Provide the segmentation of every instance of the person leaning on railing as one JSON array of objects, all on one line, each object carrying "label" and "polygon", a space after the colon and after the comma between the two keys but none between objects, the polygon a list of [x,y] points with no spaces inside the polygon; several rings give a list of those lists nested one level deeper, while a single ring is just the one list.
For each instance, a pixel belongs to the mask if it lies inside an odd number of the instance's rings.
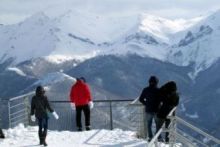
[{"label": "person leaning on railing", "polygon": [[82,131],[81,114],[83,110],[85,117],[85,127],[87,131],[90,130],[91,130],[90,121],[90,109],[94,108],[93,107],[92,97],[91,94],[89,86],[86,82],[85,78],[83,77],[79,78],[78,77],[76,83],[74,83],[71,89],[70,95],[71,105],[73,110],[76,110],[76,123],[78,131]]},{"label": "person leaning on railing", "polygon": [[157,77],[155,76],[151,76],[149,79],[149,85],[143,89],[141,94],[139,98],[139,101],[145,106],[145,110],[146,116],[145,114],[146,121],[146,125],[148,132],[148,141],[150,141],[152,139],[153,135],[152,128],[152,124],[153,120],[155,120],[158,109],[160,103],[159,94],[159,90],[158,85],[157,87],[159,81]]},{"label": "person leaning on railing", "polygon": [[48,111],[52,113],[55,118],[55,119],[59,119],[59,117],[55,111],[53,110],[49,104],[47,97],[45,94],[45,91],[43,87],[42,86],[38,86],[36,89],[36,93],[35,96],[33,96],[31,103],[31,120],[35,122],[37,117],[39,129],[38,133],[40,142],[40,146],[41,145],[47,146],[46,140],[48,125],[48,118],[49,120]]},{"label": "person leaning on railing", "polygon": [[[175,82],[173,81],[169,81],[161,87],[159,91],[161,99],[161,104],[162,104],[158,111],[156,121],[156,129],[158,132],[161,127],[162,127],[163,123],[165,123],[165,128],[168,128],[169,124],[170,126],[170,121],[167,117],[171,110],[179,104],[179,96],[177,92],[177,87]],[[165,137],[165,142],[169,142],[169,132],[166,132]],[[158,138],[159,141],[163,141],[161,134]],[[173,115],[175,115],[174,113]]]}]

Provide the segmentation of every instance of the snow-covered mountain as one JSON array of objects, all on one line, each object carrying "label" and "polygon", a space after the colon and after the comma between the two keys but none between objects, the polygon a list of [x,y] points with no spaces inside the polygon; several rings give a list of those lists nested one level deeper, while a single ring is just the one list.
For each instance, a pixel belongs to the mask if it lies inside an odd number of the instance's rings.
[{"label": "snow-covered mountain", "polygon": [[206,17],[194,25],[187,29],[183,31],[176,34],[178,36],[182,36],[182,38],[179,42],[172,46],[168,56],[168,60],[173,63],[182,66],[186,66],[191,65],[195,68],[194,69],[189,75],[193,78],[195,78],[198,74],[200,72],[208,68],[219,59],[220,55],[219,47],[220,33],[220,10],[212,15]]},{"label": "snow-covered mountain", "polygon": [[14,63],[19,63],[33,58],[42,57],[47,57],[53,61],[65,59],[81,59],[90,58],[100,54],[106,54],[111,53],[114,49],[114,53],[126,54],[128,52],[133,52],[161,59],[165,59],[167,51],[163,48],[166,48],[168,44],[171,44],[170,38],[171,34],[178,32],[192,25],[192,23],[188,23],[181,21],[173,21],[147,14],[143,14],[138,16],[109,16],[90,14],[71,10],[55,18],[50,18],[43,13],[38,13],[17,24],[0,27],[0,46],[1,44],[0,59],[1,63],[9,58],[15,59]]},{"label": "snow-covered mountain", "polygon": [[191,20],[171,20],[147,14],[143,14],[130,16],[113,16],[87,13],[80,11],[70,10],[57,17],[51,18],[42,13],[38,13],[17,24],[2,26],[0,28],[0,43],[1,47],[0,56],[0,63],[2,63],[8,59],[13,59],[13,64],[17,64],[24,61],[40,57],[44,57],[51,62],[62,62],[74,59],[82,61],[89,58],[105,54],[117,54],[124,55],[128,53],[133,53],[158,59],[164,61],[173,63],[182,66],[194,65],[194,70],[189,73],[190,78],[195,78],[199,72],[204,70],[211,66],[216,61],[220,55],[220,52],[217,50],[220,31],[220,12],[216,12],[210,16],[199,17]]}]

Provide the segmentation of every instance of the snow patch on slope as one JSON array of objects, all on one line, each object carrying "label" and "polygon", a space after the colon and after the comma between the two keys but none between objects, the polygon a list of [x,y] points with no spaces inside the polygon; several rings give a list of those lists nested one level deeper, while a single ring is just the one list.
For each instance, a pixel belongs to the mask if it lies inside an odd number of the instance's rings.
[{"label": "snow patch on slope", "polygon": [[56,83],[63,82],[61,81],[67,80],[76,81],[76,79],[63,73],[57,72],[53,73],[50,73],[44,76],[39,80],[32,85],[52,85]]},{"label": "snow patch on slope", "polygon": [[6,69],[9,71],[13,71],[19,75],[22,76],[26,76],[26,75],[21,69],[14,67],[10,67]]}]

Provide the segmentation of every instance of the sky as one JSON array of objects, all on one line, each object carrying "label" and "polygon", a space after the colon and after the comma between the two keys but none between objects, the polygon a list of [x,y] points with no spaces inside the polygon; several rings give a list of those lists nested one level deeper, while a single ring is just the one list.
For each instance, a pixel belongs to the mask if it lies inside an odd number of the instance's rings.
[{"label": "sky", "polygon": [[163,17],[173,19],[180,19],[178,18],[184,19],[191,18],[209,13],[215,12],[216,10],[220,9],[220,0],[0,0],[0,24],[12,24],[21,21],[37,12],[42,11],[51,16],[61,14],[66,11],[70,9],[75,9],[84,11],[88,11],[89,13],[110,14],[127,14],[140,13],[144,12]]}]

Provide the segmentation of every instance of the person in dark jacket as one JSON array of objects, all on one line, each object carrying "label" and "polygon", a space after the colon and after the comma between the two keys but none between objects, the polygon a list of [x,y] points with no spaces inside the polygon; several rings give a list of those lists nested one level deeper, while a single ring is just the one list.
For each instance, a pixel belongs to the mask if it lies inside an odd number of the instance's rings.
[{"label": "person in dark jacket", "polygon": [[90,109],[94,108],[93,107],[92,97],[91,94],[90,89],[88,84],[86,84],[86,81],[84,77],[80,77],[82,78],[77,79],[76,83],[72,86],[70,94],[70,99],[72,103],[72,108],[75,109],[76,109],[76,120],[78,131],[82,131],[81,116],[82,111],[84,112],[85,118],[85,122],[86,130],[90,130],[91,129],[90,122]]},{"label": "person in dark jacket", "polygon": [[39,129],[38,133],[40,142],[40,146],[41,145],[47,146],[47,144],[45,140],[47,135],[48,123],[48,119],[49,119],[48,115],[48,111],[51,112],[56,119],[59,119],[59,117],[55,111],[53,110],[49,104],[47,97],[45,94],[45,91],[43,87],[42,86],[38,86],[36,89],[36,93],[35,96],[33,96],[31,103],[31,120],[34,121],[35,121],[37,117]]},{"label": "person in dark jacket", "polygon": [[[168,82],[160,88],[161,105],[160,109],[159,109],[157,114],[156,125],[157,131],[161,128],[164,123],[165,123],[165,128],[168,128],[170,124],[170,121],[167,117],[171,110],[179,104],[179,96],[177,92],[177,87],[175,82],[174,81],[170,81]],[[166,132],[165,137],[165,141],[168,142],[169,142],[169,134],[170,133]],[[163,140],[161,136],[161,134],[158,138],[158,140]],[[175,113],[172,114],[175,115]]]},{"label": "person in dark jacket", "polygon": [[159,81],[157,77],[155,76],[151,76],[149,79],[149,86],[143,89],[143,90],[139,98],[139,100],[145,107],[146,114],[146,118],[148,133],[148,138],[149,142],[151,140],[153,136],[152,130],[152,126],[153,118],[155,122],[156,113],[157,113],[160,102],[159,95],[159,88],[157,86]]},{"label": "person in dark jacket", "polygon": [[5,138],[4,134],[1,128],[0,129],[0,138],[3,138],[1,139]]}]

